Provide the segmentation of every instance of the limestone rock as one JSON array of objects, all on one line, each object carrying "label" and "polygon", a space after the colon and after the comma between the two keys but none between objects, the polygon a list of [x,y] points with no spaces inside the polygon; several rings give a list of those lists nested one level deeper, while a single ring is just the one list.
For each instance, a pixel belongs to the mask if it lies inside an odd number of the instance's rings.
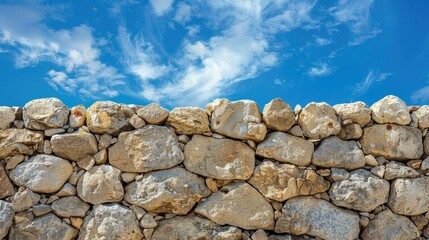
[{"label": "limestone rock", "polygon": [[257,166],[252,177],[247,181],[266,197],[281,202],[296,196],[305,195],[311,195],[327,191],[329,189],[330,183],[320,176],[313,170],[298,169],[296,166],[288,164],[281,164],[270,161],[265,161]]},{"label": "limestone rock", "polygon": [[313,156],[312,163],[313,164],[320,167],[329,168],[333,167],[342,168],[349,170],[352,170],[363,167],[365,164],[365,160],[363,152],[359,148],[355,141],[344,141],[340,139],[336,136],[332,136],[321,141],[318,147],[314,152]]},{"label": "limestone rock", "polygon": [[170,112],[165,124],[171,126],[175,129],[175,133],[181,134],[185,134],[189,135],[194,134],[201,134],[205,132],[210,132],[209,123],[208,117],[206,112],[202,109],[197,107],[179,107],[174,109]]},{"label": "limestone rock", "polygon": [[15,193],[12,200],[12,206],[15,212],[25,211],[26,210],[30,208],[34,205],[39,201],[41,197],[37,194],[33,192],[29,189],[28,188],[24,190],[25,191]]},{"label": "limestone rock", "polygon": [[305,108],[304,107],[299,115],[298,122],[301,127],[303,131],[304,136],[315,139],[322,139],[332,135],[336,135],[340,132],[341,128],[341,124],[338,119],[334,111],[328,104],[324,102],[320,103],[315,103],[313,102],[308,104]]},{"label": "limestone rock", "polygon": [[138,129],[143,128],[146,124],[144,120],[136,115],[133,115],[130,120],[130,124],[131,124],[133,128]]},{"label": "limestone rock", "polygon": [[162,107],[155,103],[152,103],[138,110],[137,115],[145,121],[146,123],[154,125],[161,125],[167,118],[169,114],[168,110]]},{"label": "limestone rock", "polygon": [[392,182],[391,187],[388,203],[388,205],[394,213],[403,215],[412,216],[418,215],[429,211],[429,177],[421,177],[419,178],[402,178],[396,179]]},{"label": "limestone rock", "polygon": [[175,167],[170,169],[151,172],[143,175],[143,178],[137,181],[133,182],[126,186],[126,190],[125,201],[143,208],[147,211],[159,213],[187,214],[192,208],[201,198],[206,197],[211,193],[204,183],[204,180],[196,175],[191,173],[180,167]]},{"label": "limestone rock", "polygon": [[359,169],[350,173],[350,177],[345,180],[333,183],[329,192],[330,199],[335,205],[364,212],[369,212],[373,210],[378,206],[386,203],[388,199],[390,186],[388,181],[377,177],[368,171],[363,169]]},{"label": "limestone rock", "polygon": [[371,110],[364,102],[358,101],[358,102],[334,105],[333,108],[338,116],[339,116],[341,120],[349,120],[347,119],[353,120],[351,121],[360,125],[360,127],[364,127],[366,125],[371,122],[371,115],[372,111]]},{"label": "limestone rock", "polygon": [[81,176],[78,181],[77,188],[77,192],[79,197],[85,201],[92,204],[96,204],[112,202],[117,202],[121,201],[124,195],[124,190],[120,179],[121,171],[109,165],[98,165],[100,166],[95,166]]},{"label": "limestone rock", "polygon": [[375,103],[370,107],[372,111],[372,117],[375,122],[380,123],[395,123],[401,125],[408,125],[411,121],[411,117],[408,111],[406,104],[399,98],[393,95],[389,95],[381,99]]},{"label": "limestone rock", "polygon": [[429,155],[429,134],[427,134],[424,141],[424,151],[426,155]]},{"label": "limestone rock", "polygon": [[308,196],[309,197],[297,197],[289,200],[283,205],[281,217],[276,221],[275,232],[280,233],[288,233],[296,235],[306,234],[324,239],[337,240],[350,240],[357,239],[360,231],[359,224],[360,219],[357,213],[339,208],[335,206],[327,201]]},{"label": "limestone rock", "polygon": [[0,159],[5,158],[11,156],[22,154],[26,154],[30,155],[34,153],[34,151],[38,149],[40,144],[43,143],[43,135],[37,132],[30,131],[26,129],[7,129],[5,130],[0,130]]},{"label": "limestone rock", "polygon": [[267,127],[274,130],[287,132],[295,123],[295,116],[293,111],[289,105],[280,98],[276,98],[271,101],[267,104],[264,107],[262,115],[263,120]]},{"label": "limestone rock", "polygon": [[252,175],[255,163],[255,155],[253,150],[245,143],[228,139],[218,139],[211,137],[207,137],[199,135],[194,135],[191,141],[186,144],[184,152],[184,164],[187,170],[206,177],[210,177],[218,179],[241,179],[246,180]]},{"label": "limestone rock", "polygon": [[52,193],[60,190],[71,175],[73,171],[72,165],[68,161],[61,158],[49,155],[42,154],[32,157],[28,160],[18,165],[15,169],[11,171],[10,176],[11,180],[16,184],[20,186],[24,186],[30,188],[32,191],[42,193]]},{"label": "limestone rock", "polygon": [[156,126],[150,125],[138,130],[127,132],[123,132],[119,134],[118,142],[109,148],[108,154],[109,162],[111,165],[125,172],[139,172],[139,173],[162,169],[170,168],[182,162],[183,160],[183,154],[181,150],[175,133],[169,128],[162,126]]},{"label": "limestone rock", "polygon": [[23,108],[23,118],[26,128],[34,130],[44,130],[50,128],[60,128],[67,124],[69,112],[68,108],[57,98],[45,98],[33,100],[27,103]]},{"label": "limestone rock", "polygon": [[15,119],[15,114],[14,110],[10,107],[2,106],[0,106],[0,130],[6,129],[10,127],[14,121]]},{"label": "limestone rock", "polygon": [[173,218],[161,221],[159,227],[155,229],[155,230],[152,236],[152,240],[162,240],[166,239],[173,240],[181,240],[185,239],[190,240],[209,240],[213,239],[220,240],[241,240],[241,232],[238,228],[231,226],[220,226],[204,218],[199,217],[195,214],[191,214],[186,216],[177,216]]},{"label": "limestone rock", "polygon": [[90,207],[90,205],[80,199],[79,197],[75,196],[69,196],[71,197],[67,197],[61,198],[53,202],[51,207],[53,211],[57,216],[62,217],[85,217]]},{"label": "limestone rock", "polygon": [[235,183],[232,183],[225,186],[217,192],[208,197],[206,201],[199,203],[195,209],[196,213],[213,221],[218,224],[223,225],[227,224],[250,230],[251,229],[273,229],[274,225],[274,213],[272,207],[257,190],[250,185],[244,182],[239,182]]},{"label": "limestone rock", "polygon": [[314,144],[302,138],[297,137],[281,132],[274,132],[268,134],[265,140],[257,146],[256,151],[256,155],[267,158],[271,158],[281,162],[294,164],[301,166],[305,166],[310,164],[312,156],[314,149]]},{"label": "limestone rock", "polygon": [[5,171],[4,166],[4,165],[0,163],[0,199],[7,198],[5,197],[12,196],[15,192],[13,186],[8,176]]},{"label": "limestone rock", "polygon": [[388,209],[384,211],[377,214],[374,219],[370,221],[368,226],[362,231],[361,238],[364,240],[371,240],[375,239],[382,240],[412,240],[418,238],[420,234],[416,226],[406,217],[392,213],[393,212]]},{"label": "limestone rock", "polygon": [[271,234],[268,238],[268,240],[318,240],[318,239],[307,236],[308,235],[302,236],[298,236],[286,234],[279,235]]},{"label": "limestone rock", "polygon": [[207,109],[212,113],[211,126],[212,131],[232,138],[250,140],[257,142],[259,142],[263,140],[267,132],[267,128],[262,122],[261,114],[258,106],[255,102],[248,100],[244,100],[232,102],[226,99],[217,99],[208,105]]},{"label": "limestone rock", "polygon": [[349,172],[346,171],[346,170],[338,168],[331,168],[330,180],[331,179],[335,182],[342,181],[348,179],[350,176]]},{"label": "limestone rock", "polygon": [[78,105],[73,107],[70,109],[69,123],[69,126],[72,128],[77,128],[81,127],[85,124],[86,116],[86,108],[82,105]]},{"label": "limestone rock", "polygon": [[133,110],[126,105],[114,103],[109,101],[99,101],[91,105],[87,111],[86,115],[86,119],[87,125],[91,132],[102,134],[106,133],[110,134],[115,135],[122,131],[130,129],[130,125],[129,120],[134,114]]},{"label": "limestone rock", "polygon": [[74,161],[79,161],[86,158],[91,156],[98,152],[98,144],[94,136],[82,129],[81,129],[73,133],[58,134],[54,135],[51,139],[51,148],[54,153],[58,156],[64,158]]},{"label": "limestone rock", "polygon": [[421,174],[412,168],[410,167],[409,167],[404,164],[397,162],[392,161],[388,163],[387,162],[385,171],[384,178],[388,180],[392,180],[398,178],[412,178],[417,177]]},{"label": "limestone rock", "polygon": [[357,124],[353,123],[349,124],[342,126],[340,133],[337,136],[343,140],[359,139],[362,136],[363,132],[362,128]]},{"label": "limestone rock", "polygon": [[382,156],[388,159],[394,160],[398,160],[419,159],[423,153],[422,134],[420,130],[416,128],[404,126],[400,126],[395,124],[386,124],[378,125],[378,124],[364,129],[364,133],[360,141],[363,150],[365,154],[369,154],[377,156]]},{"label": "limestone rock", "polygon": [[15,214],[11,204],[5,201],[0,200],[0,239],[2,239],[8,234],[10,226],[11,227],[12,226]]},{"label": "limestone rock", "polygon": [[428,128],[429,128],[429,106],[427,105],[425,105],[421,107],[416,111],[414,112],[417,117],[418,121],[418,127],[422,130]]}]

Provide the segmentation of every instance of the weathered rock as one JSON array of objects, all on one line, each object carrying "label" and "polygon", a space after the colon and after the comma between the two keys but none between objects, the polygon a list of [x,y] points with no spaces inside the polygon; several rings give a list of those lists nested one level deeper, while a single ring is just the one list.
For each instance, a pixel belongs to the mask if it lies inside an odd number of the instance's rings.
[{"label": "weathered rock", "polygon": [[411,240],[415,239],[420,235],[418,230],[416,226],[406,217],[392,213],[389,209],[384,211],[377,214],[374,219],[370,221],[369,225],[362,231],[361,238],[364,240],[371,240],[375,239],[382,240]]},{"label": "weathered rock", "polygon": [[73,239],[78,236],[78,231],[63,221],[52,213],[50,213],[36,218],[31,222],[25,222],[15,225],[11,228],[10,235],[10,239],[26,239],[37,240],[54,239],[69,240]]},{"label": "weathered rock", "polygon": [[307,236],[308,235],[302,236],[298,236],[286,234],[279,235],[271,234],[268,238],[268,240],[318,240],[318,239]]},{"label": "weathered rock", "polygon": [[343,140],[359,139],[362,135],[363,131],[359,124],[358,124],[353,123],[349,124],[342,126],[340,133],[337,136]]},{"label": "weathered rock", "polygon": [[267,127],[274,130],[287,132],[295,123],[295,116],[293,111],[289,105],[280,98],[276,98],[271,101],[267,104],[264,107],[262,115],[263,120]]},{"label": "weathered rock", "polygon": [[34,205],[32,208],[32,212],[33,212],[35,216],[41,216],[46,214],[52,211],[51,207],[50,205],[42,204],[37,204],[39,205]]},{"label": "weathered rock", "polygon": [[363,167],[365,164],[365,160],[363,152],[360,149],[355,141],[344,141],[340,139],[336,136],[332,136],[321,141],[318,147],[314,152],[312,160],[312,164],[320,167],[329,168],[333,167],[342,168],[349,170],[352,170]]},{"label": "weathered rock", "polygon": [[244,100],[232,102],[226,99],[217,99],[213,102],[208,104],[207,108],[209,112],[211,112],[212,117],[211,122],[211,127],[212,131],[232,138],[250,140],[257,142],[259,142],[263,140],[267,132],[266,126],[262,122],[261,114],[258,106],[255,102],[248,100]]},{"label": "weathered rock", "polygon": [[350,176],[349,172],[346,171],[346,170],[338,168],[331,168],[331,172],[330,177],[334,182],[342,181],[348,179]]},{"label": "weathered rock", "polygon": [[312,156],[314,149],[314,144],[302,138],[297,137],[281,132],[274,132],[268,134],[265,140],[257,146],[256,150],[256,154],[263,157],[267,158],[271,158],[281,162],[294,164],[301,166],[305,166],[310,164]]},{"label": "weathered rock", "polygon": [[255,155],[253,150],[245,143],[228,139],[218,139],[211,137],[207,137],[199,135],[194,135],[191,141],[186,144],[184,152],[184,164],[187,170],[208,177],[219,179],[241,179],[246,180],[252,175],[255,163]]},{"label": "weathered rock", "polygon": [[0,239],[2,239],[8,234],[10,226],[11,227],[12,226],[15,214],[11,204],[7,202],[0,200]]},{"label": "weathered rock", "polygon": [[81,127],[85,124],[86,116],[86,108],[82,105],[78,105],[73,107],[70,109],[69,123],[69,126],[72,128],[77,128]]},{"label": "weathered rock", "polygon": [[76,187],[69,183],[66,183],[61,190],[57,193],[55,195],[59,197],[64,197],[76,195],[77,192]]},{"label": "weathered rock", "polygon": [[91,132],[102,134],[106,133],[114,135],[118,134],[119,132],[127,130],[131,128],[129,121],[134,114],[134,112],[127,105],[114,103],[109,101],[99,101],[91,105],[87,111],[86,115],[86,119],[87,125]]},{"label": "weathered rock", "polygon": [[83,225],[81,226],[78,240],[108,239],[123,240],[139,240],[144,238],[134,213],[128,208],[116,203],[110,204],[96,205],[87,217],[85,217]]},{"label": "weathered rock", "polygon": [[410,167],[409,167],[404,164],[398,162],[392,161],[388,163],[387,162],[385,171],[384,178],[388,180],[392,180],[398,178],[412,178],[417,177],[421,174],[412,168]]},{"label": "weathered rock", "polygon": [[159,227],[155,229],[155,230],[152,236],[152,240],[162,240],[166,239],[173,240],[180,240],[184,239],[191,240],[209,240],[213,239],[220,240],[241,240],[241,232],[238,228],[230,226],[220,226],[206,219],[199,217],[195,214],[191,214],[186,216],[177,216],[173,218],[161,221]]},{"label": "weathered rock", "polygon": [[343,210],[326,201],[309,196],[307,197],[297,197],[289,200],[283,205],[281,217],[276,221],[275,232],[280,233],[288,233],[296,235],[306,234],[324,239],[337,240],[347,240],[357,239],[360,231],[359,224],[359,218],[358,214],[349,210]]},{"label": "weathered rock", "polygon": [[112,202],[117,202],[121,201],[124,195],[124,190],[120,179],[121,171],[109,165],[98,165],[100,166],[95,166],[88,171],[83,174],[79,179],[77,186],[77,192],[79,197],[85,201],[92,204],[96,204]]},{"label": "weathered rock", "polygon": [[350,173],[350,177],[345,180],[333,183],[329,191],[329,195],[332,202],[333,203],[338,206],[365,212],[369,212],[373,210],[378,206],[386,203],[388,199],[390,186],[388,181],[377,177],[368,171],[363,169],[359,169]]},{"label": "weathered rock", "polygon": [[98,144],[94,136],[82,129],[80,129],[73,133],[58,134],[54,135],[51,139],[51,148],[54,153],[58,156],[64,158],[75,161],[79,161],[93,155],[98,152]]},{"label": "weathered rock", "polygon": [[181,134],[185,134],[189,135],[194,134],[201,134],[205,132],[210,132],[208,116],[206,112],[202,109],[197,107],[179,107],[174,109],[170,112],[165,124],[171,126],[175,129],[175,133]]},{"label": "weathered rock", "polygon": [[427,134],[424,141],[424,151],[426,155],[429,155],[429,134]]},{"label": "weathered rock", "polygon": [[369,154],[377,156],[382,156],[388,159],[394,160],[398,160],[419,159],[423,153],[422,134],[420,130],[416,128],[404,126],[400,126],[395,124],[386,124],[378,125],[379,124],[365,128],[363,135],[360,141],[363,150],[365,154]]},{"label": "weathered rock", "polygon": [[130,122],[131,126],[136,129],[138,129],[143,128],[146,124],[144,120],[136,115],[133,115],[133,117],[131,117]]},{"label": "weathered rock", "polygon": [[341,128],[341,124],[338,119],[334,111],[328,104],[324,102],[320,103],[315,103],[313,102],[308,104],[305,108],[304,107],[299,115],[298,122],[301,127],[303,131],[304,136],[311,138],[318,139],[322,139],[332,135],[336,135],[340,132]]},{"label": "weathered rock", "polygon": [[152,103],[138,110],[137,115],[144,120],[145,120],[146,123],[156,125],[161,125],[167,118],[169,114],[168,110],[162,107],[155,103]]},{"label": "weathered rock", "polygon": [[204,180],[196,175],[191,173],[180,167],[176,167],[170,169],[157,171],[145,174],[143,178],[126,186],[126,193],[125,200],[130,203],[142,207],[147,211],[159,213],[187,214],[192,208],[201,198],[206,197],[212,192],[204,185]]},{"label": "weathered rock", "polygon": [[37,194],[33,192],[29,189],[28,188],[24,190],[25,191],[15,193],[12,200],[12,206],[15,212],[25,211],[26,210],[30,208],[34,205],[39,201],[41,197]]},{"label": "weathered rock", "polygon": [[80,199],[79,197],[75,196],[69,196],[71,197],[67,197],[61,198],[53,202],[51,207],[54,213],[58,216],[63,218],[66,217],[85,217],[90,207],[90,205]]},{"label": "weathered rock", "polygon": [[371,122],[371,110],[364,102],[358,101],[358,102],[334,105],[333,108],[338,116],[339,116],[341,120],[349,120],[347,119],[353,120],[351,121],[360,125],[360,127],[364,127],[366,125]]},{"label": "weathered rock", "polygon": [[7,198],[5,197],[12,196],[15,192],[13,186],[8,176],[5,171],[4,166],[4,165],[0,163],[0,199]]},{"label": "weathered rock", "polygon": [[288,164],[281,164],[270,161],[264,161],[256,167],[253,176],[247,181],[266,197],[281,202],[296,196],[305,195],[312,195],[318,193],[327,191],[329,189],[330,183],[320,176],[313,170],[298,169],[296,166]]},{"label": "weathered rock", "polygon": [[30,131],[26,129],[8,129],[4,130],[0,130],[0,159],[11,156],[22,154],[26,154],[30,155],[34,153],[34,151],[38,149],[39,145],[43,143],[43,134],[36,132]]},{"label": "weathered rock", "polygon": [[429,128],[429,106],[427,105],[425,105],[421,107],[416,111],[414,111],[415,115],[417,116],[418,122],[418,127],[422,130],[426,128]]},{"label": "weathered rock", "polygon": [[408,125],[411,121],[411,117],[408,111],[406,104],[399,98],[393,95],[389,95],[381,99],[375,103],[370,107],[372,111],[372,117],[375,122],[380,123],[395,123],[401,125]]},{"label": "weathered rock", "polygon": [[390,193],[388,201],[388,205],[392,211],[398,214],[410,216],[417,215],[424,213],[429,211],[429,177],[421,177],[419,178],[403,178],[396,179],[392,182],[391,187]]},{"label": "weathered rock", "polygon": [[69,112],[68,108],[57,98],[45,98],[33,100],[27,103],[23,108],[23,118],[26,128],[34,130],[44,130],[50,128],[60,128],[67,124]]},{"label": "weathered rock", "polygon": [[15,119],[15,113],[13,109],[13,108],[10,107],[0,106],[0,130],[6,129],[10,127],[14,121]]},{"label": "weathered rock", "polygon": [[240,182],[236,183],[232,183],[225,186],[217,192],[210,195],[206,201],[199,203],[195,210],[196,213],[213,221],[218,224],[223,225],[227,224],[239,227],[245,229],[273,229],[274,225],[274,213],[272,207],[257,190],[250,185],[244,182]]},{"label": "weathered rock", "polygon": [[146,214],[141,218],[140,223],[140,227],[145,228],[143,229],[149,228],[151,229],[156,227],[158,225],[157,222],[152,215],[148,214]]},{"label": "weathered rock", "polygon": [[32,157],[28,160],[18,165],[15,169],[11,171],[10,176],[11,180],[16,184],[20,186],[24,186],[30,188],[32,191],[42,193],[52,193],[60,190],[71,175],[73,171],[72,165],[68,161],[61,158],[49,155],[42,154]]}]

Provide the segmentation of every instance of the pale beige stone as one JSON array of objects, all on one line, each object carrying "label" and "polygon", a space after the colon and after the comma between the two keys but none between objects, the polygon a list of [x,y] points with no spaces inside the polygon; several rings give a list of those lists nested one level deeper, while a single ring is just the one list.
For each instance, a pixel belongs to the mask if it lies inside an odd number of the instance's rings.
[{"label": "pale beige stone", "polygon": [[79,229],[81,228],[79,227],[81,227],[83,223],[83,219],[82,218],[74,217],[70,217],[70,222],[72,223],[70,223],[74,228]]},{"label": "pale beige stone", "polygon": [[10,107],[2,106],[0,106],[0,130],[6,129],[10,127],[15,120],[15,114],[14,110]]},{"label": "pale beige stone", "polygon": [[162,107],[155,103],[148,104],[150,105],[145,106],[138,110],[137,115],[145,121],[146,123],[154,125],[162,125],[167,118],[169,114],[168,110]]},{"label": "pale beige stone", "polygon": [[76,195],[77,192],[76,187],[69,183],[65,183],[62,189],[57,193],[55,195],[59,197],[64,197]]},{"label": "pale beige stone", "polygon": [[8,176],[5,171],[4,166],[4,165],[0,163],[0,199],[2,199],[11,196],[15,193],[15,191],[11,182]]},{"label": "pale beige stone", "polygon": [[336,135],[340,132],[341,128],[341,124],[335,114],[335,112],[328,104],[324,102],[320,103],[311,102],[300,113],[298,118],[298,122],[301,127],[303,131],[304,136],[315,139],[322,139],[332,135]]},{"label": "pale beige stone", "polygon": [[206,112],[202,109],[198,107],[179,107],[174,109],[170,112],[166,121],[166,125],[172,126],[177,134],[187,134],[185,135],[200,134],[211,131],[210,130],[208,116]]},{"label": "pale beige stone", "polygon": [[402,163],[392,161],[388,163],[387,162],[384,177],[387,180],[392,180],[398,178],[412,178],[417,177],[421,174],[412,168],[410,167],[409,167]]},{"label": "pale beige stone", "polygon": [[388,95],[375,103],[370,107],[372,111],[372,117],[375,122],[380,123],[395,123],[401,125],[408,125],[411,121],[411,117],[408,111],[406,104],[401,99],[397,97],[392,95]]},{"label": "pale beige stone", "polygon": [[276,98],[271,101],[267,104],[264,107],[262,115],[263,120],[267,127],[268,128],[279,131],[283,131],[285,132],[289,130],[295,123],[295,116],[293,111],[289,105],[280,98]]},{"label": "pale beige stone", "polygon": [[86,116],[86,108],[82,105],[78,105],[73,107],[70,109],[69,123],[69,126],[72,128],[77,128],[81,127],[85,124]]},{"label": "pale beige stone", "polygon": [[429,134],[427,134],[424,141],[424,151],[426,155],[429,155]]},{"label": "pale beige stone", "polygon": [[69,197],[64,197],[57,200],[52,203],[52,207],[51,207],[54,213],[58,216],[63,218],[74,217],[85,217],[88,211],[89,211],[90,205],[80,199],[79,197],[75,196],[71,196]]},{"label": "pale beige stone", "polygon": [[39,130],[45,130],[49,128],[60,128],[67,124],[69,113],[68,109],[59,99],[55,98],[45,98],[33,100],[27,103],[23,108],[23,118],[26,129]]},{"label": "pale beige stone", "polygon": [[52,150],[57,156],[68,159],[74,161],[80,161],[86,158],[91,157],[98,151],[98,144],[94,136],[82,129],[80,129],[73,133],[58,134],[54,135],[51,139],[51,146]]},{"label": "pale beige stone", "polygon": [[131,108],[123,104],[119,104],[108,101],[98,101],[89,107],[86,114],[86,121],[87,125],[91,132],[95,133],[102,134],[106,133],[114,135],[118,134],[119,132],[127,130],[131,128],[129,121],[134,114]]},{"label": "pale beige stone", "polygon": [[429,106],[427,105],[425,105],[421,107],[416,111],[414,111],[415,114],[418,120],[418,127],[422,130],[428,128],[429,128]]},{"label": "pale beige stone", "polygon": [[158,224],[157,222],[152,215],[148,214],[145,214],[140,220],[140,227],[145,228],[143,229],[151,228],[155,228]]},{"label": "pale beige stone", "polygon": [[352,124],[349,124],[342,126],[340,133],[337,136],[343,140],[349,140],[354,139],[354,140],[358,139],[362,136],[363,132],[362,128],[358,125],[360,124],[350,123]]},{"label": "pale beige stone", "polygon": [[429,211],[429,177],[420,177],[418,178],[399,178],[394,180],[391,184],[391,188],[388,203],[388,205],[394,213],[403,215],[412,216],[418,215]]},{"label": "pale beige stone", "polygon": [[366,125],[371,122],[371,110],[364,102],[358,101],[358,102],[334,105],[333,108],[338,116],[339,116],[341,120],[349,120],[347,119],[353,120],[351,121],[360,125],[360,127],[364,127]]},{"label": "pale beige stone", "polygon": [[131,124],[133,128],[138,129],[142,128],[146,125],[145,121],[136,115],[135,116],[134,114],[130,120],[130,124]]},{"label": "pale beige stone", "polygon": [[5,130],[0,130],[0,159],[16,155],[22,154],[26,154],[30,155],[34,153],[39,147],[39,145],[43,145],[43,134],[25,129],[7,129]]},{"label": "pale beige stone", "polygon": [[365,165],[371,166],[373,167],[378,166],[378,163],[375,157],[371,155],[365,155]]},{"label": "pale beige stone", "polygon": [[96,164],[105,164],[107,161],[108,156],[107,149],[102,149],[102,150],[96,153],[93,157]]}]

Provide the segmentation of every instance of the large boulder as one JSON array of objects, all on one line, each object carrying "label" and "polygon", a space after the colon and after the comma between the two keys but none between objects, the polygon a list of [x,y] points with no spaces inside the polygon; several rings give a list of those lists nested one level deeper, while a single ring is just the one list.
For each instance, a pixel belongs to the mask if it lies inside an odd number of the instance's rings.
[{"label": "large boulder", "polygon": [[0,239],[2,239],[8,234],[9,230],[13,223],[15,214],[11,204],[7,202],[0,200]]},{"label": "large boulder", "polygon": [[10,127],[14,121],[15,119],[15,113],[12,107],[0,106],[0,130],[6,129]]},{"label": "large boulder", "polygon": [[371,122],[371,115],[372,111],[371,110],[364,102],[358,101],[358,102],[334,105],[333,108],[338,116],[339,116],[341,120],[345,121],[346,120],[353,120],[351,121],[360,125],[360,127],[364,127],[366,125]]},{"label": "large boulder", "polygon": [[252,175],[255,163],[255,153],[248,145],[242,142],[229,139],[220,139],[198,135],[194,135],[191,140],[186,145],[184,151],[184,164],[187,170],[206,177],[228,180],[229,179],[241,179],[246,180]]},{"label": "large boulder", "polygon": [[174,109],[170,112],[165,124],[171,126],[175,129],[175,133],[181,134],[185,134],[189,135],[196,134],[201,134],[205,132],[210,132],[209,122],[207,113],[202,109],[198,107],[179,107]]},{"label": "large boulder", "polygon": [[341,124],[336,115],[334,111],[326,102],[318,103],[311,102],[307,106],[303,108],[299,115],[298,122],[301,127],[303,131],[304,136],[315,139],[322,139],[332,135],[336,135],[340,132],[341,128]]},{"label": "large boulder", "polygon": [[156,170],[170,168],[182,162],[183,160],[183,154],[180,148],[179,143],[175,134],[172,130],[166,127],[149,125],[134,131],[120,133],[118,139],[117,143],[110,147],[108,153],[109,163],[113,166],[125,172],[136,172],[141,173]]},{"label": "large boulder", "polygon": [[0,130],[0,159],[16,155],[23,154],[32,155],[39,147],[39,145],[43,143],[43,134],[25,129],[6,129],[4,130]]},{"label": "large boulder", "polygon": [[102,134],[106,134],[104,133],[115,135],[122,131],[128,130],[132,128],[129,121],[134,114],[133,110],[129,107],[127,105],[114,103],[109,101],[98,101],[89,107],[86,113],[86,119],[87,125],[91,132]]},{"label": "large boulder", "polygon": [[388,205],[392,211],[398,214],[404,215],[411,216],[422,214],[429,211],[429,177],[421,177],[419,178],[404,178],[396,179],[392,182],[391,187],[390,193],[388,201]]},{"label": "large boulder", "polygon": [[375,103],[370,107],[372,111],[372,117],[375,122],[380,123],[395,123],[401,125],[408,125],[411,121],[411,117],[408,111],[406,104],[401,99],[397,97],[392,95],[388,95]]},{"label": "large boulder", "polygon": [[91,134],[82,129],[80,129],[73,133],[57,134],[52,137],[50,142],[52,151],[58,156],[64,158],[75,161],[79,161],[86,158],[91,157],[98,152],[98,144],[96,138]]},{"label": "large boulder", "polygon": [[63,104],[59,99],[55,98],[45,98],[33,100],[27,103],[23,108],[23,118],[26,129],[39,130],[45,130],[49,128],[60,128],[67,124],[68,121],[69,111],[66,105]]},{"label": "large boulder", "polygon": [[295,123],[295,116],[293,111],[291,107],[285,102],[281,98],[276,98],[271,101],[267,104],[264,107],[262,115],[263,120],[267,127],[273,130],[280,131],[288,131]]}]

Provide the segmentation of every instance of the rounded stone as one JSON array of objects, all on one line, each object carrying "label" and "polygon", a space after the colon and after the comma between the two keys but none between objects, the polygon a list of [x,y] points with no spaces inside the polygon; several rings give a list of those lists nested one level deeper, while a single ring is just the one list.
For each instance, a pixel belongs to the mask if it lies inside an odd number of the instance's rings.
[{"label": "rounded stone", "polygon": [[59,99],[55,98],[43,98],[30,101],[23,108],[23,118],[26,129],[39,130],[45,130],[49,128],[60,128],[67,124],[68,121],[69,111],[66,105],[63,104]]},{"label": "rounded stone", "polygon": [[391,188],[389,198],[387,204],[394,213],[403,215],[412,216],[418,215],[429,211],[429,177],[425,177],[415,178],[403,178],[395,179],[391,184]]},{"label": "rounded stone", "polygon": [[10,127],[14,121],[15,119],[15,113],[13,109],[13,108],[10,107],[0,106],[0,130],[6,129]]},{"label": "rounded stone", "polygon": [[98,144],[95,137],[91,134],[82,129],[81,129],[73,133],[57,134],[52,137],[50,142],[52,151],[58,156],[64,158],[74,161],[78,161],[86,158],[91,157],[98,152]]},{"label": "rounded stone", "polygon": [[137,115],[145,121],[146,123],[154,125],[161,125],[167,118],[169,114],[168,110],[160,106],[156,103],[152,103],[146,106],[145,106],[138,110]]},{"label": "rounded stone", "polygon": [[295,116],[293,111],[289,105],[280,98],[276,98],[271,101],[267,104],[264,107],[262,115],[263,120],[267,127],[274,130],[287,132],[295,123]]},{"label": "rounded stone", "polygon": [[24,154],[30,155],[34,153],[39,147],[43,142],[43,134],[25,129],[6,129],[4,130],[0,130],[0,159],[17,155]]},{"label": "rounded stone", "polygon": [[302,110],[299,115],[298,122],[301,127],[303,131],[304,136],[315,139],[322,139],[332,135],[336,135],[340,132],[341,128],[341,124],[338,119],[333,108],[324,102],[320,103],[311,102],[304,108]]},{"label": "rounded stone", "polygon": [[358,101],[358,102],[334,105],[333,108],[342,121],[348,120],[352,120],[353,123],[356,123],[360,125],[360,127],[364,127],[366,125],[371,122],[371,115],[372,111],[371,110],[364,102]]},{"label": "rounded stone", "polygon": [[370,107],[372,111],[372,117],[375,122],[380,123],[395,123],[401,125],[408,125],[411,121],[411,117],[408,111],[406,104],[401,99],[397,97],[392,95],[388,95],[375,103]]},{"label": "rounded stone", "polygon": [[113,102],[107,101],[98,101],[89,107],[86,114],[86,119],[87,125],[91,132],[102,134],[106,134],[104,133],[115,135],[122,131],[132,129],[129,121],[134,114],[133,110],[126,105],[122,104],[118,104]]}]

